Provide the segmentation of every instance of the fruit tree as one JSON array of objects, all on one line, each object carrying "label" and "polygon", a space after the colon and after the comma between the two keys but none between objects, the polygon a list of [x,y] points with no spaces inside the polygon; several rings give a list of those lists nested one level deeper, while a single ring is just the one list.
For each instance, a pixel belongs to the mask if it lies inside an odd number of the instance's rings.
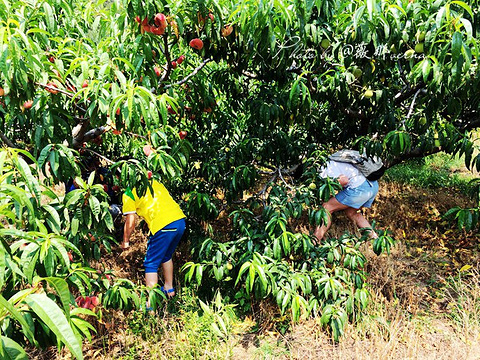
[{"label": "fruit tree", "polygon": [[[412,157],[421,157],[440,151],[465,156],[466,166],[480,170],[480,158],[471,133],[480,126],[480,75],[478,70],[480,18],[478,1],[422,0],[383,0],[227,1],[119,0],[94,2],[81,0],[7,1],[0,8],[0,139],[9,149],[0,165],[6,175],[0,181],[6,212],[1,219],[0,285],[8,288],[11,296],[24,289],[11,273],[2,273],[3,256],[33,257],[35,245],[13,246],[20,235],[11,229],[60,235],[64,249],[38,262],[40,278],[51,278],[68,274],[67,250],[94,257],[114,243],[104,188],[80,177],[86,156],[96,157],[114,173],[113,186],[137,186],[140,193],[148,190],[150,177],[160,178],[181,200],[191,222],[189,238],[193,258],[184,267],[185,278],[207,292],[217,287],[247,309],[253,299],[269,298],[295,319],[317,313],[337,340],[347,320],[354,318],[367,303],[368,291],[363,285],[365,257],[358,248],[368,238],[348,234],[314,249],[309,234],[298,230],[298,224],[318,225],[328,216],[320,205],[339,187],[337,183],[318,178],[318,170],[328,153],[339,147],[356,147],[382,156],[390,167]],[[48,192],[54,203],[45,208],[40,199],[37,171],[47,175],[45,186],[78,177],[81,188],[60,199]],[[67,289],[88,279],[80,274],[77,282],[59,283],[58,299],[69,322]],[[19,302],[11,299],[10,314],[21,323],[11,329],[11,335],[23,329],[25,336],[20,342],[35,340],[15,308]],[[469,229],[477,225],[479,209],[453,210]],[[375,252],[389,251],[393,241],[385,231],[374,244]],[[37,194],[35,208],[30,207],[20,191]],[[67,341],[54,333],[78,355],[73,334]],[[230,227],[228,233],[213,230],[219,220]],[[6,347],[17,349],[11,338],[1,336]],[[37,268],[24,265],[30,282]],[[33,213],[44,214],[42,223],[33,221]],[[111,294],[103,299],[106,307],[116,297]],[[83,324],[75,334],[90,334]],[[32,309],[40,299],[29,295]],[[38,310],[39,321],[52,325]],[[135,306],[134,294],[124,307]],[[36,243],[36,235],[29,234],[28,243]],[[82,304],[93,295],[82,293]],[[53,260],[61,262],[62,267],[51,267]],[[21,204],[25,213],[13,211]]]}]

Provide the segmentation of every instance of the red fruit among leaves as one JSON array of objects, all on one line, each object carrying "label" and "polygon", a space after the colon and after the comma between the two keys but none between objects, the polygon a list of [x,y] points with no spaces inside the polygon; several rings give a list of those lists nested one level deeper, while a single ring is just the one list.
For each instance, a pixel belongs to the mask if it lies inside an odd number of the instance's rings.
[{"label": "red fruit among leaves", "polygon": [[150,32],[156,35],[163,35],[165,33],[165,29],[160,27],[158,27],[150,26]]},{"label": "red fruit among leaves", "polygon": [[172,114],[176,114],[176,112],[172,107],[171,105],[167,105],[167,109],[168,113]]},{"label": "red fruit among leaves", "polygon": [[100,302],[99,301],[98,297],[96,296],[91,296],[91,303],[94,307],[98,306]]},{"label": "red fruit among leaves", "polygon": [[152,147],[148,144],[144,146],[143,149],[144,154],[148,157],[153,151]]},{"label": "red fruit among leaves", "polygon": [[108,192],[108,185],[104,184],[103,187],[105,192]]},{"label": "red fruit among leaves", "polygon": [[209,13],[208,16],[212,22],[215,20],[214,15],[211,13]]},{"label": "red fruit among leaves", "polygon": [[159,13],[155,15],[154,21],[155,23],[158,27],[163,29],[164,30],[167,26],[167,22],[166,17],[163,13]]},{"label": "red fruit among leaves", "polygon": [[180,139],[182,139],[182,140],[186,138],[187,135],[187,131],[180,131],[179,134]]},{"label": "red fruit among leaves", "polygon": [[73,255],[71,251],[70,251],[68,252],[67,252],[70,263],[71,262],[73,261]]},{"label": "red fruit among leaves", "polygon": [[0,87],[0,97],[3,97],[5,93],[4,89]]},{"label": "red fruit among leaves", "polygon": [[55,62],[55,58],[52,56],[49,57],[49,62],[54,63]]},{"label": "red fruit among leaves", "polygon": [[201,50],[203,47],[203,41],[201,39],[197,38],[193,39],[192,39],[189,44],[191,47],[197,50]]},{"label": "red fruit among leaves", "polygon": [[88,81],[86,80],[85,79],[82,85],[82,88],[84,88],[88,87]]},{"label": "red fruit among leaves", "polygon": [[185,59],[185,56],[183,55],[181,55],[176,61],[179,66]]},{"label": "red fruit among leaves", "polygon": [[135,18],[135,20],[137,23],[141,23],[141,19],[140,16],[137,15]]},{"label": "red fruit among leaves", "polygon": [[117,108],[116,111],[116,115],[119,116],[120,114],[120,108]]},{"label": "red fruit among leaves", "polygon": [[147,174],[148,179],[151,179],[153,175],[152,171],[148,171]]},{"label": "red fruit among leaves", "polygon": [[177,65],[177,62],[176,61],[172,61],[171,64],[172,68],[175,69],[176,69]]},{"label": "red fruit among leaves", "polygon": [[154,67],[154,71],[157,77],[158,77],[160,76],[162,72],[160,68],[156,66]]},{"label": "red fruit among leaves", "polygon": [[120,131],[116,129],[114,129],[112,133],[114,134],[112,135],[121,135],[121,131]]},{"label": "red fruit among leaves", "polygon": [[91,306],[91,298],[88,296],[87,295],[84,299],[84,305],[81,307],[86,308],[90,308]]},{"label": "red fruit among leaves", "polygon": [[26,109],[30,109],[33,105],[33,100],[28,100],[24,102],[23,107]]},{"label": "red fruit among leaves", "polygon": [[231,25],[227,25],[222,29],[221,30],[221,34],[223,37],[227,37],[228,36],[232,33],[233,29],[233,26]]},{"label": "red fruit among leaves", "polygon": [[83,307],[83,306],[85,302],[86,297],[80,296],[79,296],[75,299],[77,306],[82,307]]}]

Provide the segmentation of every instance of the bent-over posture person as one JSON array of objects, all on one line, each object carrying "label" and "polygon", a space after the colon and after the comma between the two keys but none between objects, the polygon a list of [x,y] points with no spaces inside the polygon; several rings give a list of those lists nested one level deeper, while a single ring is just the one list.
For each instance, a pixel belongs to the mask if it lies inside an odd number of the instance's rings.
[{"label": "bent-over posture person", "polygon": [[[364,207],[370,208],[378,191],[378,181],[368,181],[354,165],[347,163],[330,160],[321,171],[321,177],[325,178],[327,177],[337,179],[344,189],[339,192],[322,205],[329,212],[327,224],[317,227],[314,233],[317,243],[321,241],[331,225],[331,214],[337,211],[344,211],[348,218],[354,222],[360,228],[371,228],[371,224],[367,221],[359,210]],[[373,230],[369,230],[369,236],[376,239],[377,235]]]},{"label": "bent-over posture person", "polygon": [[164,285],[161,290],[168,296],[171,297],[175,295],[175,290],[173,286],[173,265],[172,256],[185,230],[185,216],[180,207],[173,199],[163,184],[155,180],[152,183],[153,195],[148,188],[144,196],[139,197],[135,189],[132,190],[128,189],[123,195],[123,213],[126,217],[124,228],[123,242],[121,245],[122,249],[128,249],[131,235],[135,227],[135,213],[142,217],[146,222],[151,234],[149,238],[144,262],[146,286],[151,289],[158,284],[158,267],[162,265],[164,280]]}]

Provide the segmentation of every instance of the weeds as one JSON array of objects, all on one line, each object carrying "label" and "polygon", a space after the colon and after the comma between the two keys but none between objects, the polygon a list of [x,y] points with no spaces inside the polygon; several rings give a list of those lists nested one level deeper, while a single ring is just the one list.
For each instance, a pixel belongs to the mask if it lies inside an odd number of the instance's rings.
[{"label": "weeds", "polygon": [[459,189],[464,195],[470,195],[471,187],[468,182],[473,178],[473,174],[466,172],[463,160],[457,157],[453,158],[449,155],[442,153],[438,153],[422,159],[415,159],[388,169],[385,175],[385,180],[404,183],[424,188],[436,188],[451,187]]}]

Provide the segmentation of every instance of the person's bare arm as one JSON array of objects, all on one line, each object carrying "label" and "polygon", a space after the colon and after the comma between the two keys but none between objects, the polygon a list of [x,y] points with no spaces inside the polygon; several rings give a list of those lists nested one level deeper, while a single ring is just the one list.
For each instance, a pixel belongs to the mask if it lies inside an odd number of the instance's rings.
[{"label": "person's bare arm", "polygon": [[344,187],[348,184],[349,180],[347,176],[342,174],[338,178],[339,183]]},{"label": "person's bare arm", "polygon": [[132,233],[135,227],[135,214],[131,213],[133,214],[127,214],[126,217],[124,228],[123,241],[121,245],[122,250],[123,249],[127,249],[129,246],[129,240]]}]

